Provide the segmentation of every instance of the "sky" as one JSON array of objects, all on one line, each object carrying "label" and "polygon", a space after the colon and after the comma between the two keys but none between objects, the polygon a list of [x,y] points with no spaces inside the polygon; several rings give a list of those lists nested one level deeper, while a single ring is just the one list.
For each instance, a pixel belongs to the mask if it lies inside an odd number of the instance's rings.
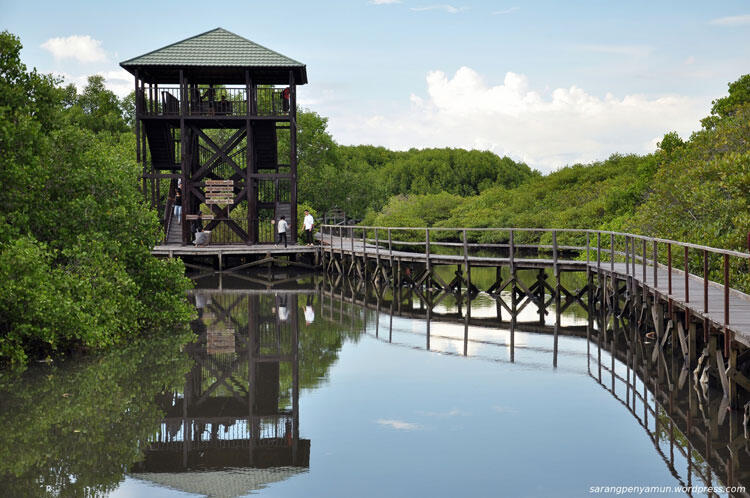
[{"label": "sky", "polygon": [[220,26],[306,64],[309,83],[300,89],[299,104],[328,118],[330,134],[341,144],[369,144],[404,150],[414,147],[459,147],[492,151],[524,162],[539,170],[550,171],[572,163],[602,160],[614,153],[649,153],[666,132],[677,131],[684,139],[701,126],[698,121],[709,113],[712,100],[727,94],[727,84],[750,72],[750,1],[525,1],[435,0],[245,1],[226,3],[188,1],[94,1],[0,0],[0,27],[21,37],[23,62],[45,73],[55,73],[82,87],[90,74],[104,74],[108,87],[122,96],[134,87],[133,77],[118,66],[119,62]]}]

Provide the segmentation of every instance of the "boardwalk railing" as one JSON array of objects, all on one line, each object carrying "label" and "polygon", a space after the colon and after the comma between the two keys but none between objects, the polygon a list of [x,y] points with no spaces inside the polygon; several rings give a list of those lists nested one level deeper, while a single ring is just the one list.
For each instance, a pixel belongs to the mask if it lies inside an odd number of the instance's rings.
[{"label": "boardwalk railing", "polygon": [[581,229],[402,227],[321,225],[322,242],[332,251],[373,256],[379,258],[393,258],[396,252],[421,253],[425,259],[438,258],[443,255],[461,256],[467,263],[471,255],[492,258],[498,262],[507,263],[511,269],[530,260],[545,259],[557,272],[559,265],[578,262],[597,269],[635,278],[669,298],[678,300],[708,315],[712,304],[716,304],[716,290],[723,292],[721,313],[726,328],[730,320],[730,295],[747,298],[746,292],[750,287],[750,254],[746,253],[660,238],[620,232]]}]

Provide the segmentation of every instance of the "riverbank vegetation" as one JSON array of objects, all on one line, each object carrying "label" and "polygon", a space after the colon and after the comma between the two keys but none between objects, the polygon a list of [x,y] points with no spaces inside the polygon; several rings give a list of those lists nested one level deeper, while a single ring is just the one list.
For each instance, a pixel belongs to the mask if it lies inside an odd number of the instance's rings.
[{"label": "riverbank vegetation", "polygon": [[72,85],[64,87],[54,77],[27,70],[20,58],[21,43],[18,38],[7,32],[0,33],[0,170],[3,179],[0,194],[0,332],[0,366],[23,367],[30,359],[74,351],[107,348],[145,331],[182,325],[192,314],[184,296],[189,284],[179,260],[157,260],[150,255],[150,248],[159,239],[160,227],[155,214],[144,204],[137,188],[139,172],[134,156],[135,144],[122,101],[104,87],[102,77],[91,77],[85,90],[79,94]]}]

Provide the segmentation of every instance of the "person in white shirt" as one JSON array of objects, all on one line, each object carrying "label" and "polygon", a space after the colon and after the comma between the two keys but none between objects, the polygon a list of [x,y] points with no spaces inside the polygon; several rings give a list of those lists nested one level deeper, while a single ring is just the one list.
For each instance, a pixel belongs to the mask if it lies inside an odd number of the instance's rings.
[{"label": "person in white shirt", "polygon": [[285,322],[288,318],[287,298],[285,294],[277,297],[278,305],[278,317],[281,322]]},{"label": "person in white shirt", "polygon": [[288,224],[285,219],[285,216],[281,216],[280,220],[277,225],[277,229],[279,237],[277,245],[283,240],[285,249],[287,246],[287,234]]},{"label": "person in white shirt", "polygon": [[315,313],[312,305],[313,303],[312,296],[308,296],[304,313],[306,324],[309,325],[313,323],[315,319]]},{"label": "person in white shirt", "polygon": [[305,239],[307,245],[313,245],[313,239],[312,232],[314,225],[314,217],[310,214],[308,210],[305,210],[304,213],[305,214],[303,223],[304,227],[304,231]]}]

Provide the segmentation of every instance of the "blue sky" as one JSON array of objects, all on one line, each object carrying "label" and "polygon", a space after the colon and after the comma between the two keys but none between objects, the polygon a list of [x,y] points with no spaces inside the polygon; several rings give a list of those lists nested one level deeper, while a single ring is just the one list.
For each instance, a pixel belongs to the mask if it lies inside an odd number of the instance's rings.
[{"label": "blue sky", "polygon": [[330,130],[339,143],[369,143],[401,149],[430,146],[455,146],[493,150],[547,171],[572,162],[602,159],[614,152],[649,152],[665,131],[676,130],[685,136],[698,127],[698,119],[707,114],[712,99],[726,94],[726,84],[750,70],[750,3],[746,1],[703,2],[507,1],[377,0],[208,3],[204,2],[168,2],[34,1],[0,0],[2,27],[22,37],[24,62],[44,72],[56,72],[79,84],[92,72],[106,75],[111,88],[123,94],[133,85],[119,69],[118,62],[204,31],[221,26],[307,64],[310,83],[301,91],[301,104],[329,118]]}]

